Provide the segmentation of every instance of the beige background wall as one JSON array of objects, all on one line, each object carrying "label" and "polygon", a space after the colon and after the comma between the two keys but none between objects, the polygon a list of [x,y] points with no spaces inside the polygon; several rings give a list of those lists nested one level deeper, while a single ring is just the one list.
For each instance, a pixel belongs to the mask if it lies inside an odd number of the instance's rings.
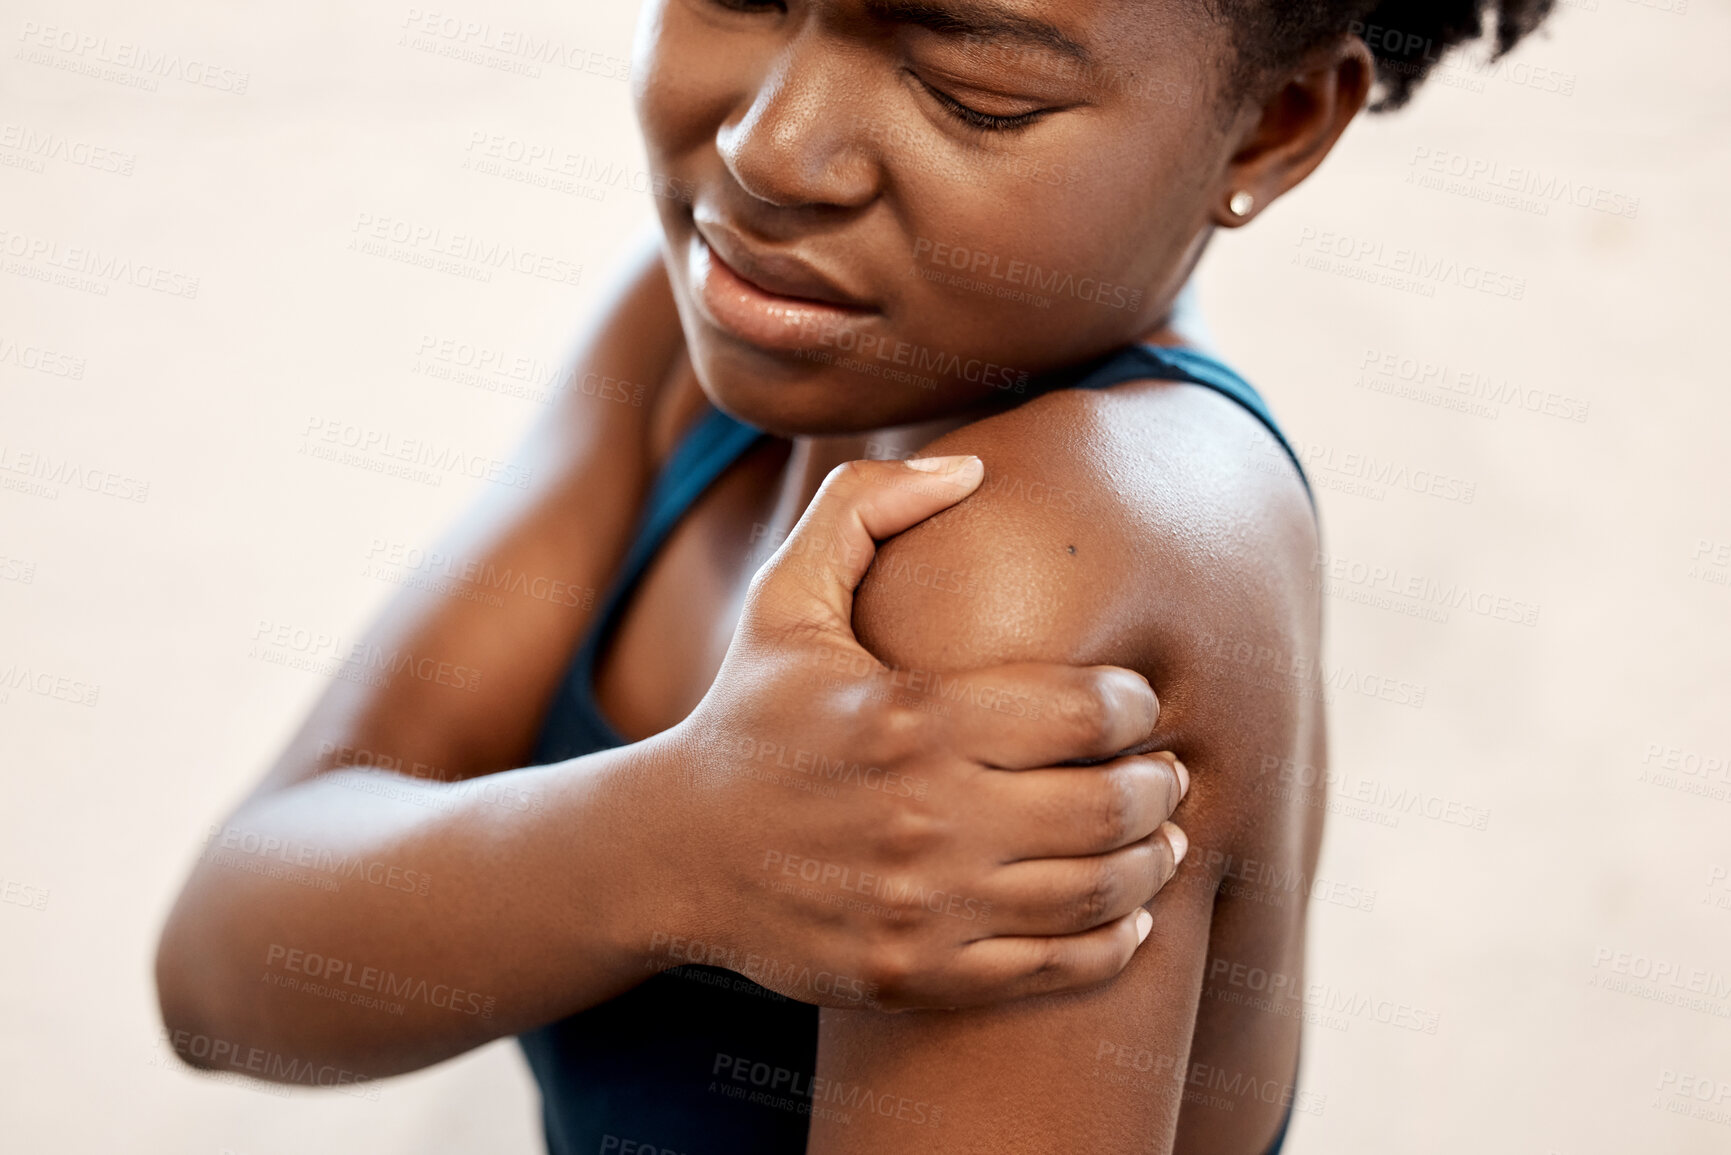
[{"label": "beige background wall", "polygon": [[[1731,149],[1731,13],[1717,0],[1579,1],[1499,72],[1454,68],[1401,117],[1361,122],[1313,182],[1210,254],[1202,300],[1223,349],[1269,396],[1310,460],[1325,511],[1337,804],[1322,870],[1334,901],[1316,901],[1305,1085],[1319,1110],[1297,1116],[1292,1152],[1716,1152],[1731,1148],[1731,1088],[1708,1119],[1683,1087],[1731,1087],[1731,403],[1724,390]],[[465,60],[448,38],[404,39],[409,5],[3,0],[0,15],[0,733],[0,1144],[13,1151],[284,1154],[536,1150],[533,1086],[507,1044],[377,1088],[376,1099],[201,1080],[175,1066],[160,1042],[149,972],[154,935],[194,850],[320,690],[320,677],[254,656],[261,620],[352,637],[395,587],[369,567],[379,542],[426,543],[485,483],[423,484],[303,455],[309,422],[335,421],[505,459],[541,404],[421,354],[449,340],[554,365],[648,207],[628,186],[641,160],[622,81],[636,6],[511,0],[437,11],[581,48],[588,68],[506,72],[496,51]],[[498,270],[485,282],[350,248],[360,222],[388,219],[520,246],[583,269],[576,286]],[[496,134],[626,181],[540,188],[473,163]],[[55,284],[56,262],[114,258],[161,275]],[[96,486],[29,476],[42,454]],[[1436,1024],[1433,1034],[1379,1021],[1399,1006]],[[1531,181],[1524,199],[1496,201],[1493,181]],[[1378,283],[1409,262],[1419,279]]]}]

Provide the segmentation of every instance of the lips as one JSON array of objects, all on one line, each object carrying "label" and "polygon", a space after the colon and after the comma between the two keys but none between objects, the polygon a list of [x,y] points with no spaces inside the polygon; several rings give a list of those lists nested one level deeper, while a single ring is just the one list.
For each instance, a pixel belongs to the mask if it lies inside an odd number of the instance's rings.
[{"label": "lips", "polygon": [[869,309],[869,305],[863,298],[842,288],[837,281],[818,270],[813,264],[793,255],[755,251],[736,232],[714,220],[698,220],[695,228],[702,239],[735,276],[769,295],[797,301],[823,303],[853,309]]},{"label": "lips", "polygon": [[728,335],[760,349],[795,352],[835,345],[843,333],[856,333],[882,315],[875,308],[801,257],[753,249],[734,231],[716,221],[699,220],[687,253],[689,279],[694,299],[708,320]]}]

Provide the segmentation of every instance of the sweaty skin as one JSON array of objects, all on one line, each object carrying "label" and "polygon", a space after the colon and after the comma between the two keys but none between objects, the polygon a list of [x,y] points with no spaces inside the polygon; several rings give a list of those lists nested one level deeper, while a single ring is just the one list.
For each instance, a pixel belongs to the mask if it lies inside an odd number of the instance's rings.
[{"label": "sweaty skin", "polygon": [[[666,0],[645,6],[636,88],[652,166],[695,194],[659,204],[670,276],[696,375],[711,402],[793,441],[764,448],[700,502],[645,576],[600,669],[602,708],[631,734],[649,733],[684,716],[719,663],[745,578],[729,565],[740,535],[784,533],[831,466],[861,456],[975,452],[987,465],[980,491],[885,545],[857,594],[853,620],[861,643],[890,665],[937,671],[1019,659],[1123,663],[1159,687],[1164,709],[1148,749],[1170,748],[1193,770],[1195,786],[1176,816],[1195,849],[1153,904],[1154,933],[1122,975],[1104,988],[955,1013],[823,1012],[819,1085],[867,1088],[913,1110],[813,1114],[813,1155],[921,1150],[1263,1152],[1296,1090],[1305,904],[1321,841],[1320,798],[1281,788],[1280,768],[1324,765],[1324,729],[1317,682],[1320,606],[1305,577],[1316,548],[1315,523],[1295,472],[1266,432],[1244,410],[1200,387],[1146,382],[1025,399],[989,382],[948,380],[934,391],[893,385],[868,362],[931,350],[1038,373],[1137,339],[1176,344],[1167,311],[1215,226],[1243,223],[1225,204],[1242,190],[1263,207],[1314,170],[1364,102],[1372,70],[1364,45],[1350,38],[1312,55],[1298,72],[1234,104],[1212,62],[1231,58],[1232,43],[1191,4],[1153,0],[1082,0],[973,5],[854,0]],[[1086,272],[1095,290],[1032,301],[991,286],[1005,267]],[[716,275],[718,264],[781,295],[845,304],[852,312],[776,305],[764,317],[732,308],[738,282]],[[967,597],[903,577],[924,567],[975,576]],[[676,638],[697,639],[696,653],[665,660]],[[838,363],[849,348],[866,370]],[[1108,300],[1100,285],[1133,288]]]},{"label": "sweaty skin", "polygon": [[[1058,392],[947,434],[923,447],[922,454],[977,453],[987,476],[974,495],[884,544],[855,597],[854,625],[862,644],[893,667],[944,672],[1019,660],[1125,665],[1161,688],[1162,717],[1146,748],[1174,751],[1192,771],[1193,789],[1175,817],[1192,841],[1188,858],[1152,906],[1155,930],[1117,981],[1090,994],[1041,997],[987,1010],[948,1012],[824,1011],[818,1077],[941,1108],[941,1129],[854,1110],[845,1126],[814,1114],[811,1152],[1157,1150],[1260,1153],[1295,1090],[1305,901],[1321,839],[1319,799],[1280,791],[1270,766],[1326,763],[1318,686],[1291,671],[1318,657],[1319,606],[1304,577],[1316,547],[1314,520],[1295,472],[1271,437],[1240,407],[1196,386],[1133,382],[1104,390]],[[754,530],[775,539],[789,527],[775,517],[788,446],[774,441],[724,476],[687,514],[643,577],[599,666],[598,695],[605,715],[630,738],[654,733],[686,716],[720,665],[747,577],[736,557]],[[970,576],[967,596],[904,577],[924,567]],[[1215,1084],[1179,1116],[1185,1077]],[[1263,977],[1251,991],[1249,973],[1287,976],[1271,1001]]]},{"label": "sweaty skin", "polygon": [[[1171,881],[1171,761],[1132,763],[1138,778],[1077,769],[1060,792],[998,770],[969,776],[970,806],[928,811],[894,829],[895,853],[916,857],[1024,824],[1090,828],[1090,850],[1125,863],[1066,908],[1094,915],[1098,981],[1077,986],[1077,960],[1023,943],[1024,972],[998,994],[1069,990],[959,1011],[823,1011],[818,1075],[908,1108],[813,1117],[812,1153],[1148,1151],[1261,1155],[1292,1092],[1299,1037],[1305,899],[1320,843],[1320,798],[1286,788],[1280,767],[1323,765],[1318,599],[1305,580],[1317,539],[1298,475],[1262,425],[1226,398],[1194,386],[1149,382],[1035,395],[1029,380],[1135,340],[1176,343],[1169,309],[1214,228],[1244,223],[1224,206],[1242,190],[1262,209],[1314,169],[1364,102],[1371,73],[1363,44],[1347,38],[1254,93],[1222,88],[1231,34],[1186,0],[648,0],[632,77],[657,186],[690,193],[658,202],[664,265],[634,268],[578,358],[578,369],[645,385],[642,407],[567,394],[521,455],[537,480],[527,493],[489,496],[441,550],[600,592],[619,563],[650,481],[677,439],[712,403],[774,434],[716,482],[675,529],[638,585],[597,671],[600,708],[634,744],[551,767],[524,767],[553,691],[593,610],[510,594],[501,609],[405,591],[367,638],[485,671],[479,693],[399,680],[384,690],[334,684],[230,826],[417,867],[436,881],[421,906],[366,886],[325,894],[201,861],[163,935],[157,978],[170,1030],[339,1063],[370,1076],[412,1069],[593,1005],[641,981],[652,931],[745,936],[771,924],[809,953],[872,946],[862,958],[948,1007],[985,980],[934,988],[868,928],[817,937],[799,913],[765,905],[727,926],[704,922],[706,875],[757,816],[749,790],[705,782],[741,810],[730,824],[704,819],[688,787],[714,766],[693,759],[689,719],[725,713],[750,687],[721,687],[764,543],[782,540],[844,461],[975,453],[986,475],[973,495],[885,542],[853,599],[850,625],[871,655],[909,671],[951,671],[1033,660],[1129,668],[1160,690],[1154,726],[1090,754],[1176,752],[1193,784],[1177,814],[1191,849]],[[312,950],[500,994],[486,1022],[414,1006],[389,1025],[258,981],[278,949]],[[349,770],[379,756],[427,782],[420,807],[368,794]],[[1036,299],[980,291],[978,277],[1033,267],[1089,284]],[[847,725],[829,699],[788,680],[774,725]],[[449,784],[485,775],[545,808],[516,814]],[[1051,863],[1017,860],[991,877],[1010,896]],[[1152,935],[1130,956],[1134,906],[1154,891]],[[916,575],[967,575],[966,594]]]}]

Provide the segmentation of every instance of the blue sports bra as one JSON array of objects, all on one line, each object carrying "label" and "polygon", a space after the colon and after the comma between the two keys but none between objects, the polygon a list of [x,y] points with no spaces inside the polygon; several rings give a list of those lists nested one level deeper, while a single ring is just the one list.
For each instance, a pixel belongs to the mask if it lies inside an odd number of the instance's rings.
[{"label": "blue sports bra", "polygon": [[[804,1155],[817,1050],[818,1008],[766,989],[733,971],[690,964],[660,973],[611,1000],[519,1036],[542,1093],[544,1130],[550,1155],[639,1150],[673,1155]],[[552,763],[627,743],[599,711],[594,688],[595,663],[632,590],[672,528],[710,484],[767,434],[712,407],[678,443],[652,487],[634,539],[555,696],[537,742],[533,765]],[[1219,392],[1241,405],[1269,430],[1310,488],[1299,459],[1256,390],[1219,361],[1193,349],[1134,344],[1042,382],[1052,387],[1101,388],[1131,380],[1155,379],[1193,383]],[[1279,1152],[1290,1118],[1290,1108],[1268,1155]]]}]

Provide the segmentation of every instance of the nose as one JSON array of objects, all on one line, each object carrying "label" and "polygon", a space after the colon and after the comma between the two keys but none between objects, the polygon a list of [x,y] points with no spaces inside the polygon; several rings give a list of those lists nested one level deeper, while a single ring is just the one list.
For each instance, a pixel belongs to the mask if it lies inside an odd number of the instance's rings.
[{"label": "nose", "polygon": [[725,166],[739,185],[756,199],[782,208],[825,207],[856,209],[870,202],[879,193],[879,164],[868,142],[872,135],[866,96],[867,79],[840,54],[823,50],[803,37],[787,45],[759,84],[747,109],[721,125],[716,142]]}]

